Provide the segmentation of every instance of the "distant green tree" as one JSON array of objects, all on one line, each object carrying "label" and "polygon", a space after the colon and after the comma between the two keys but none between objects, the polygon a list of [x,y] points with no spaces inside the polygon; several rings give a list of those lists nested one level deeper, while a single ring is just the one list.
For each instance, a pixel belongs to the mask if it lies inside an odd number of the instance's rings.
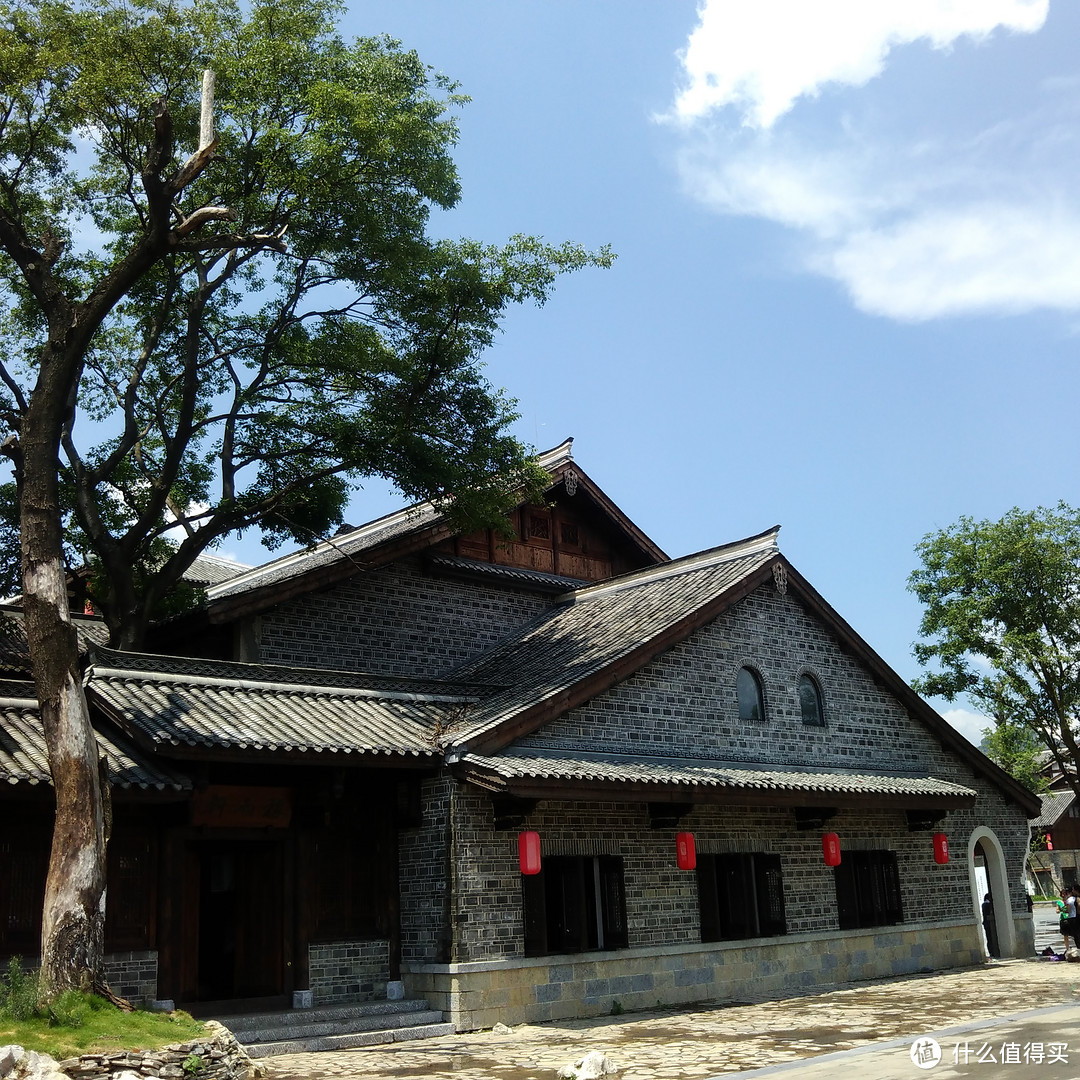
[{"label": "distant green tree", "polygon": [[1066,780],[1080,796],[1080,721],[1080,512],[1061,502],[1055,509],[1013,510],[998,521],[976,521],[965,517],[951,527],[927,535],[917,549],[922,565],[909,578],[909,586],[925,607],[919,629],[924,639],[913,647],[920,664],[938,667],[914,682],[919,692],[952,700],[964,694],[996,721],[989,743],[1003,765],[1010,761],[1020,779],[1034,768],[1035,745],[1058,764]]},{"label": "distant green tree", "polygon": [[1043,766],[1047,757],[1046,750],[1032,728],[1003,720],[984,730],[984,736],[980,748],[997,764],[1032,792],[1041,793],[1049,787],[1047,779],[1043,774]]},{"label": "distant green tree", "polygon": [[[456,87],[388,38],[340,39],[334,0],[41,0],[0,4],[0,409],[15,480],[0,502],[17,508],[25,621],[58,807],[43,929],[43,990],[84,987],[100,978],[104,844],[98,771],[66,600],[64,559],[94,562],[93,597],[119,647],[138,647],[153,615],[196,557],[230,532],[258,527],[271,544],[289,537],[306,543],[339,521],[350,489],[367,477],[387,477],[407,496],[439,502],[462,523],[495,524],[518,495],[538,492],[545,478],[509,430],[515,404],[484,381],[480,360],[510,303],[545,300],[561,272],[610,262],[610,254],[518,236],[502,246],[429,236],[430,211],[455,205],[460,193],[454,162]],[[204,69],[217,75],[212,122],[202,89]]]}]

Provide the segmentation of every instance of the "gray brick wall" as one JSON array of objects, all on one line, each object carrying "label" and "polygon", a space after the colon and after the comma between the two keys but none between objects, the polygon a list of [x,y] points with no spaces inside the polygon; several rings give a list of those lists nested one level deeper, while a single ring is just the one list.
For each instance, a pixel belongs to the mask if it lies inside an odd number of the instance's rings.
[{"label": "gray brick wall", "polygon": [[403,831],[399,837],[399,875],[402,959],[407,962],[429,963],[449,960],[451,948],[448,915],[450,868],[448,827],[452,794],[456,785],[446,775],[424,781],[422,789],[422,823],[419,829]]},{"label": "gray brick wall", "polygon": [[386,995],[386,986],[389,976],[389,943],[385,940],[330,942],[309,947],[309,971],[310,985],[316,1005],[332,1005],[383,999]]},{"label": "gray brick wall", "polygon": [[[908,833],[905,813],[868,808],[841,812],[830,824],[848,850],[881,848],[897,852],[905,922],[931,923],[973,917],[965,848],[975,826],[989,826],[1002,844],[1015,916],[1027,911],[1021,871],[1027,846],[1024,814],[943,747],[860,667],[793,599],[779,596],[770,584],[615,688],[519,741],[519,745],[810,766],[923,772],[979,789],[975,808],[950,811],[944,826],[952,846],[953,860],[943,867],[934,863],[929,832]],[[546,802],[541,803],[526,825],[540,830],[545,853],[620,854],[624,860],[630,947],[694,942],[700,938],[695,876],[675,868],[674,829],[650,831],[645,804]],[[462,789],[455,800],[455,960],[470,961],[522,955],[521,881],[516,858],[516,832],[494,832],[489,798],[474,789]],[[777,852],[782,858],[789,933],[838,929],[833,873],[822,861],[819,831],[797,832],[792,810],[698,806],[685,821],[704,851],[740,850]],[[739,722],[735,694],[735,677],[742,663],[751,663],[764,679],[768,716],[764,723]],[[808,669],[821,682],[827,725],[816,729],[801,724],[796,681]]]},{"label": "gray brick wall", "polygon": [[156,950],[140,950],[105,954],[104,959],[105,978],[113,991],[140,1007],[147,1007],[157,998],[158,954]]},{"label": "gray brick wall", "polygon": [[418,560],[406,560],[344,581],[329,589],[287,601],[260,616],[259,653],[262,662],[399,675],[442,675],[491,647],[545,609],[547,599],[519,588],[503,588],[425,575]]}]

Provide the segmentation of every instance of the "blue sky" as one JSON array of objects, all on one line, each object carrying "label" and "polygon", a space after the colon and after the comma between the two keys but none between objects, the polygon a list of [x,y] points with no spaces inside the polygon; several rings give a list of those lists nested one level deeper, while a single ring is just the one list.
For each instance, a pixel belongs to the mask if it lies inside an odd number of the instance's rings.
[{"label": "blue sky", "polygon": [[[904,678],[919,674],[910,651],[921,611],[905,587],[920,537],[965,515],[996,518],[1011,508],[1075,501],[1080,297],[1080,53],[1080,6],[1060,0],[713,0],[704,4],[634,0],[374,0],[349,7],[346,34],[390,33],[474,99],[460,114],[463,202],[433,223],[438,231],[498,242],[517,231],[615,248],[616,266],[565,278],[545,308],[514,311],[488,360],[488,377],[520,400],[520,437],[543,449],[573,434],[580,464],[667,553],[677,556],[781,525],[780,546],[789,559]],[[397,506],[384,492],[359,495],[350,514],[357,523]],[[975,740],[981,725],[961,710],[948,717]],[[259,550],[236,549],[241,559],[257,561]]]}]

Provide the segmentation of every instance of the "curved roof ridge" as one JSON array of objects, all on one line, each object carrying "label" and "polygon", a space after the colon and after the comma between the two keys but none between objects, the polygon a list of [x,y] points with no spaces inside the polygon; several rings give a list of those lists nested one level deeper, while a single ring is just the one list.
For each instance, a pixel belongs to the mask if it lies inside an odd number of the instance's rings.
[{"label": "curved roof ridge", "polygon": [[587,585],[556,598],[557,602],[561,601],[575,603],[606,595],[643,584],[650,583],[732,561],[747,556],[770,551],[774,553],[779,553],[777,538],[781,525],[776,525],[766,531],[749,537],[675,559],[665,563],[635,571],[591,585]]},{"label": "curved roof ridge", "polygon": [[[322,554],[331,553],[331,557],[347,558],[367,547],[370,540],[384,532],[390,534],[406,528],[436,523],[446,517],[446,512],[430,501],[423,501],[388,513],[333,537],[328,537],[309,547],[300,549],[239,573],[225,581],[211,585],[206,590],[207,601],[212,602],[222,597],[255,588],[265,579],[275,580],[292,567],[299,569],[311,564]],[[537,463],[549,472],[571,462],[573,437],[568,437],[561,444],[537,455]]]}]

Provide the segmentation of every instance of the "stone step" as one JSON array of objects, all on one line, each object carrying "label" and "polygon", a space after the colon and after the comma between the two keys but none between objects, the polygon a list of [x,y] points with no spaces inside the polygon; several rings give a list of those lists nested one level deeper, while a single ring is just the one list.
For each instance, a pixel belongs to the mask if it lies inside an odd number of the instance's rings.
[{"label": "stone step", "polygon": [[260,1058],[288,1054],[340,1050],[449,1035],[456,1033],[454,1023],[438,1022],[415,1026],[363,1031],[347,1034],[330,1035],[271,1042],[244,1044],[244,1049],[251,1058]]},{"label": "stone step", "polygon": [[286,1042],[298,1039],[305,1040],[330,1036],[348,1035],[376,1031],[386,1031],[401,1028],[416,1027],[444,1021],[442,1012],[426,1009],[410,1012],[325,1019],[320,1021],[298,1022],[291,1016],[282,1017],[279,1021],[240,1031],[233,1030],[234,1035],[245,1047],[253,1044]]},{"label": "stone step", "polygon": [[280,1025],[296,1026],[301,1025],[319,1024],[329,1021],[420,1012],[430,1010],[427,1001],[422,999],[384,1000],[335,1005],[317,1006],[310,1009],[294,1009],[226,1015],[215,1014],[214,1018],[230,1029],[242,1041],[240,1033]]}]

